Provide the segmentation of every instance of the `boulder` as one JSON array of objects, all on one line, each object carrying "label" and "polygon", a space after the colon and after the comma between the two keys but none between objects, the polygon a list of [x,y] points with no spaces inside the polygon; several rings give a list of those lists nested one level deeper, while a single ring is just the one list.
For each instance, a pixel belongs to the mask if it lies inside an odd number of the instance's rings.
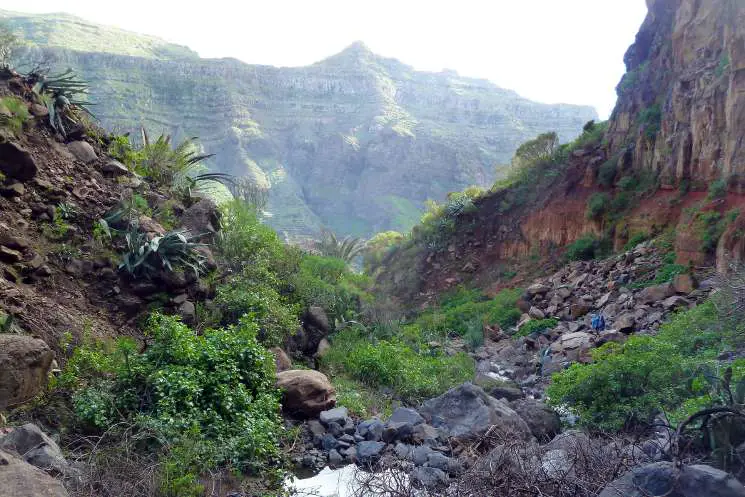
[{"label": "boulder", "polygon": [[212,235],[218,231],[220,224],[220,211],[217,205],[211,199],[203,198],[184,211],[180,220],[182,227],[188,230],[192,236]]},{"label": "boulder", "polygon": [[614,326],[617,331],[628,334],[633,332],[636,321],[635,315],[631,313],[624,313],[617,318],[614,323]]},{"label": "boulder", "polygon": [[706,465],[693,465],[676,468],[672,462],[657,462],[635,468],[625,474],[620,478],[607,485],[598,497],[642,497],[653,496],[680,497],[745,497],[745,487],[731,475],[725,472]]},{"label": "boulder", "polygon": [[414,428],[412,424],[407,422],[392,422],[385,423],[382,439],[388,443],[398,440],[410,438]]},{"label": "boulder", "polygon": [[28,181],[34,178],[38,171],[38,167],[31,154],[25,149],[19,145],[8,141],[0,143],[0,171],[7,176],[22,181]]},{"label": "boulder", "polygon": [[653,304],[661,302],[675,293],[673,286],[670,283],[647,287],[642,290],[636,295],[636,299],[643,304]]},{"label": "boulder", "polygon": [[382,421],[376,418],[373,418],[362,422],[357,426],[356,433],[358,436],[362,437],[366,440],[376,442],[381,440],[384,432],[385,426]]},{"label": "boulder", "polygon": [[670,297],[669,297],[662,302],[663,307],[667,310],[673,310],[682,307],[689,307],[690,303],[687,299],[681,296],[675,295]]},{"label": "boulder", "polygon": [[438,445],[440,436],[441,434],[439,430],[431,425],[424,423],[414,426],[412,437],[412,440],[417,443],[421,444]]},{"label": "boulder", "polygon": [[551,287],[547,285],[540,283],[535,283],[527,288],[526,293],[531,297],[538,295],[544,295],[550,291]]},{"label": "boulder", "polygon": [[348,415],[348,411],[346,407],[336,407],[336,408],[324,411],[319,414],[319,419],[323,424],[327,426],[332,423],[336,423],[343,424],[345,420]]},{"label": "boulder", "polygon": [[314,306],[310,306],[304,315],[303,320],[306,323],[317,328],[326,334],[328,334],[331,330],[328,317],[326,313],[322,307]]},{"label": "boulder", "polygon": [[574,362],[589,359],[588,355],[589,351],[594,345],[595,338],[591,334],[584,332],[575,332],[562,335],[550,346],[550,351],[567,361]]},{"label": "boulder", "polygon": [[536,400],[530,399],[524,399],[510,402],[510,407],[526,422],[534,437],[540,441],[548,441],[554,438],[561,430],[561,421],[559,415],[551,408],[545,404]]},{"label": "boulder", "polygon": [[435,488],[441,486],[447,485],[449,480],[447,474],[440,469],[431,467],[423,467],[416,467],[411,471],[410,477],[413,483],[429,489]]},{"label": "boulder", "polygon": [[420,412],[433,426],[442,428],[450,437],[461,438],[471,438],[480,436],[494,426],[500,431],[519,439],[529,439],[531,435],[530,429],[523,419],[504,402],[493,398],[486,394],[483,389],[470,383],[466,383],[450,390],[439,397],[427,401],[422,405]]},{"label": "boulder", "polygon": [[115,177],[122,176],[130,174],[129,169],[125,165],[120,162],[116,160],[111,160],[101,167],[101,171],[107,175]]},{"label": "boulder", "polygon": [[292,362],[291,360],[284,350],[278,347],[273,347],[271,351],[275,358],[275,363],[277,372],[280,372],[292,369]]},{"label": "boulder", "polygon": [[0,490],[4,496],[13,497],[68,497],[68,494],[61,482],[53,478],[48,474],[17,457],[7,452],[0,450]]},{"label": "boulder", "polygon": [[574,465],[574,463],[565,450],[561,449],[552,449],[545,452],[541,457],[541,467],[547,477],[558,479],[570,473]]},{"label": "boulder", "polygon": [[336,392],[325,374],[312,370],[289,370],[277,373],[277,387],[283,391],[282,405],[286,411],[303,416],[316,417],[321,412],[332,408],[336,402]]},{"label": "boulder", "polygon": [[675,292],[682,294],[689,294],[695,290],[696,290],[696,282],[693,277],[689,274],[679,274],[674,277],[672,284]]},{"label": "boulder", "polygon": [[24,335],[12,334],[0,334],[0,411],[29,400],[41,392],[46,384],[49,371],[54,357],[54,353],[43,340]]},{"label": "boulder", "polygon": [[7,197],[22,197],[25,193],[25,186],[21,183],[15,182],[5,186],[0,186],[0,195]]},{"label": "boulder", "polygon": [[369,464],[375,462],[380,456],[386,445],[386,443],[374,441],[361,441],[356,448],[356,455],[359,462],[363,464]]},{"label": "boulder", "polygon": [[586,315],[591,309],[590,305],[585,303],[576,303],[571,305],[570,310],[570,314],[571,318],[575,320],[580,318]]},{"label": "boulder", "polygon": [[534,306],[529,309],[528,315],[533,319],[540,320],[545,319],[545,313],[540,309]]},{"label": "boulder", "polygon": [[14,452],[19,455],[28,463],[53,475],[69,475],[73,473],[57,444],[34,424],[28,423],[21,426],[15,427],[9,432],[4,435],[0,436],[0,450],[8,452]]},{"label": "boulder", "polygon": [[331,347],[330,343],[326,338],[322,338],[318,344],[315,355],[316,358],[322,358],[327,352]]},{"label": "boulder", "polygon": [[424,418],[414,409],[409,408],[399,407],[392,414],[388,421],[389,423],[396,422],[405,422],[415,426],[424,422]]},{"label": "boulder", "polygon": [[98,157],[94,149],[88,142],[82,141],[73,141],[67,145],[68,149],[73,155],[76,159],[86,164],[94,161],[98,159]]},{"label": "boulder", "polygon": [[331,329],[328,318],[325,312],[321,307],[312,306],[307,309],[302,318],[302,327],[288,339],[288,349],[293,353],[298,352],[303,355],[310,357],[317,354],[322,340],[327,337]]}]

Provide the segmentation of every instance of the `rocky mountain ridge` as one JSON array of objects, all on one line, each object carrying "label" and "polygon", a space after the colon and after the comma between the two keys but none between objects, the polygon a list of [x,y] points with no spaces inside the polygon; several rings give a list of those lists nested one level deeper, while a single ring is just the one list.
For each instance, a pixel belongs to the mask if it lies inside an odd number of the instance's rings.
[{"label": "rocky mountain ridge", "polygon": [[[163,131],[178,137],[199,136],[207,152],[216,152],[212,168],[251,178],[264,188],[270,188],[271,224],[289,236],[314,233],[323,224],[340,233],[366,235],[389,229],[407,230],[419,219],[424,200],[444,198],[447,193],[472,185],[490,185],[498,173],[494,167],[507,163],[519,143],[541,132],[556,129],[565,141],[577,135],[585,122],[597,116],[590,107],[537,104],[486,81],[462,77],[452,72],[423,73],[395,60],[378,56],[358,42],[336,55],[304,68],[285,68],[251,65],[230,59],[198,59],[182,48],[130,34],[125,36],[72,17],[28,16],[5,13],[3,19],[33,46],[21,59],[49,58],[56,67],[71,67],[91,83],[96,115],[109,130],[137,131],[142,124],[157,133]],[[115,42],[117,35],[130,42]],[[83,31],[81,38],[69,33]]]}]

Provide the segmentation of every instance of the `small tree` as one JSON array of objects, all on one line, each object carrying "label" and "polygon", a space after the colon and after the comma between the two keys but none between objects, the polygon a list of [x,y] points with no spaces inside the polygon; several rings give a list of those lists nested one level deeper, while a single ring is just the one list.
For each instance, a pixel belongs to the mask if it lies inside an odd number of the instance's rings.
[{"label": "small tree", "polygon": [[17,44],[18,40],[16,36],[6,24],[0,24],[0,68],[5,69],[10,67],[12,53]]},{"label": "small tree", "polygon": [[555,151],[559,144],[558,135],[554,132],[549,132],[540,135],[534,139],[526,142],[518,148],[512,161],[513,167],[520,167],[534,164],[538,162],[550,159]]}]

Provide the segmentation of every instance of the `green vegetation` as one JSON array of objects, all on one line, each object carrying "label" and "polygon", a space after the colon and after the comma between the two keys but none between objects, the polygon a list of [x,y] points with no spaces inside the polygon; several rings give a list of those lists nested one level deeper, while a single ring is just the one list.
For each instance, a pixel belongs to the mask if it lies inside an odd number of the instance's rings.
[{"label": "green vegetation", "polygon": [[350,263],[364,251],[365,247],[365,242],[358,238],[348,236],[341,240],[331,231],[327,229],[322,229],[321,235],[321,239],[315,243],[315,248],[322,256],[337,258]]},{"label": "green vegetation", "polygon": [[449,193],[447,202],[440,204],[431,200],[426,202],[426,211],[421,218],[421,222],[412,229],[411,238],[415,241],[424,243],[428,249],[440,251],[445,249],[445,243],[456,227],[456,219],[462,215],[476,211],[474,202],[484,194],[483,190],[477,187],[471,187],[462,192]]},{"label": "green vegetation", "polygon": [[555,328],[558,324],[558,320],[553,318],[547,318],[549,319],[532,320],[527,322],[521,326],[515,336],[521,337],[543,332]]},{"label": "green vegetation", "polygon": [[662,113],[660,104],[655,104],[644,109],[638,114],[637,121],[641,127],[646,137],[650,140],[654,140],[660,130]]},{"label": "green vegetation", "polygon": [[[679,313],[669,322],[664,324],[656,336],[633,335],[623,344],[609,343],[593,352],[593,364],[575,364],[565,371],[555,374],[546,394],[554,405],[567,404],[580,415],[581,422],[592,429],[617,430],[649,422],[654,414],[660,410],[664,410],[674,424],[701,408],[715,403],[707,382],[707,371],[723,370],[729,364],[716,361],[721,352],[730,350],[742,329],[742,325],[733,320],[721,318],[713,302],[708,302],[693,309]],[[735,374],[733,381],[745,377],[745,360],[739,359],[731,364]]]},{"label": "green vegetation", "polygon": [[205,259],[202,253],[198,250],[201,245],[193,241],[186,231],[180,230],[168,232],[161,236],[156,236],[150,239],[147,234],[140,230],[136,224],[125,236],[127,250],[122,256],[119,268],[135,278],[144,277],[148,278],[163,270],[170,272],[180,268],[186,268],[192,270],[197,277],[203,270]]},{"label": "green vegetation", "polygon": [[199,474],[225,464],[237,470],[252,472],[271,467],[279,456],[277,440],[282,431],[279,415],[278,394],[274,387],[273,357],[255,340],[259,328],[248,317],[235,326],[196,333],[175,318],[156,315],[151,316],[145,331],[151,337],[146,351],[138,352],[136,344],[128,338],[122,338],[116,344],[90,343],[75,350],[57,384],[57,388],[72,391],[74,410],[83,427],[100,430],[134,430],[150,448],[162,453],[160,480],[161,491],[166,495],[188,495],[199,490]]},{"label": "green vegetation", "polygon": [[722,53],[718,64],[715,70],[715,74],[717,78],[721,77],[729,71],[730,67],[730,58],[726,53]]},{"label": "green vegetation", "polygon": [[3,22],[0,26],[0,68],[6,69],[10,66],[12,54],[18,43],[18,39],[9,26]]},{"label": "green vegetation", "polygon": [[448,356],[438,352],[421,350],[394,338],[387,340],[372,340],[366,331],[358,327],[350,327],[331,337],[332,347],[322,359],[323,368],[335,376],[342,374],[375,388],[391,388],[394,396],[408,403],[415,404],[442,393],[448,389],[474,378],[474,361],[464,353]]},{"label": "green vegetation", "polygon": [[[23,100],[13,96],[8,96],[0,99],[0,123],[16,135],[18,135],[23,129],[30,117],[27,105]],[[0,53],[0,58],[3,56]]]},{"label": "green vegetation", "polygon": [[725,197],[727,193],[727,182],[722,179],[718,179],[710,184],[708,191],[707,199],[711,201],[717,199],[721,199]]},{"label": "green vegetation", "polygon": [[611,249],[609,240],[605,239],[599,239],[595,236],[591,234],[586,234],[568,245],[566,252],[567,259],[571,261],[584,260],[589,260],[601,257],[609,253]]},{"label": "green vegetation", "polygon": [[713,254],[716,250],[719,240],[726,230],[728,226],[736,220],[740,213],[739,209],[732,209],[723,215],[719,212],[715,211],[699,211],[694,213],[694,227],[701,240],[702,246],[702,250],[707,253]]},{"label": "green vegetation", "polygon": [[649,234],[645,232],[638,232],[629,238],[627,242],[622,249],[625,251],[633,250],[636,246],[646,241],[650,238]]},{"label": "green vegetation", "polygon": [[588,200],[587,204],[586,215],[587,219],[598,221],[601,220],[609,208],[611,201],[609,195],[605,193],[594,193]]},{"label": "green vegetation", "polygon": [[73,129],[83,127],[86,118],[91,115],[87,98],[89,91],[88,83],[79,78],[73,70],[69,69],[63,73],[52,75],[46,74],[42,72],[30,74],[28,78],[33,86],[32,90],[38,103],[46,106],[49,113],[48,117],[51,127],[63,136],[67,136]]},{"label": "green vegetation", "polygon": [[379,266],[387,255],[399,244],[404,240],[404,235],[395,231],[385,231],[377,234],[367,242],[363,258],[363,267],[370,275]]},{"label": "green vegetation", "polygon": [[617,170],[618,158],[614,157],[603,163],[600,167],[598,171],[598,180],[599,184],[603,186],[608,187],[612,186],[614,181],[617,174]]}]

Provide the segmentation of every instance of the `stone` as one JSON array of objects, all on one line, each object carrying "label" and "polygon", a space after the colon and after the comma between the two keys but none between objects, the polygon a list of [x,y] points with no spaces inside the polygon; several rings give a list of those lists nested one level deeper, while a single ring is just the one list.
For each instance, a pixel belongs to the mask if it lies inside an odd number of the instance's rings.
[{"label": "stone", "polygon": [[682,294],[689,294],[696,290],[697,285],[694,279],[691,275],[686,273],[687,274],[680,274],[675,276],[672,282],[673,287],[676,292]]},{"label": "stone", "polygon": [[571,305],[570,310],[570,314],[571,318],[575,320],[580,318],[588,314],[591,309],[590,305],[583,303],[576,303]]},{"label": "stone", "polygon": [[326,313],[322,307],[314,306],[309,307],[304,316],[304,320],[313,326],[317,327],[322,331],[327,334],[330,332],[330,326],[328,317]]},{"label": "stone", "polygon": [[551,287],[547,285],[539,283],[535,283],[527,288],[526,293],[531,297],[538,295],[544,295],[550,291]]},{"label": "stone", "polygon": [[342,426],[338,423],[336,422],[330,422],[332,423],[328,423],[327,428],[329,433],[330,433],[335,437],[339,437],[343,435],[344,433]]},{"label": "stone", "polygon": [[625,313],[616,318],[614,324],[614,328],[618,331],[622,333],[628,334],[633,332],[636,321],[635,315],[631,313]]},{"label": "stone", "polygon": [[363,441],[358,444],[356,448],[357,460],[363,464],[369,464],[375,462],[380,456],[386,445],[386,443],[374,441]]},{"label": "stone", "polygon": [[436,427],[441,427],[450,437],[461,438],[471,438],[481,436],[492,427],[517,439],[529,439],[531,435],[530,429],[523,419],[504,402],[493,398],[486,394],[483,389],[470,383],[466,383],[458,387],[455,387],[439,397],[426,401],[418,411]]},{"label": "stone", "polygon": [[203,198],[185,210],[180,220],[182,227],[188,230],[194,236],[211,235],[217,232],[220,226],[220,210],[214,201],[207,198]]},{"label": "stone", "polygon": [[662,303],[663,307],[667,310],[673,310],[682,307],[690,307],[690,302],[685,298],[677,295],[665,299]]},{"label": "stone", "polygon": [[16,236],[10,233],[0,233],[0,245],[16,250],[22,251],[29,248],[30,244],[26,239],[19,236]]},{"label": "stone", "polygon": [[314,355],[317,358],[322,358],[328,351],[331,347],[330,343],[326,338],[322,338],[318,344],[316,351]]},{"label": "stone", "polygon": [[421,444],[427,443],[432,445],[436,444],[439,437],[440,433],[437,428],[425,423],[417,425],[413,428],[412,439],[415,442]]},{"label": "stone", "polygon": [[21,183],[16,182],[9,185],[0,186],[0,195],[11,198],[16,197],[22,197],[25,193],[25,186]]},{"label": "stone", "polygon": [[277,373],[277,387],[283,391],[282,405],[286,411],[308,417],[316,417],[323,411],[334,407],[336,400],[336,391],[324,373],[312,370],[289,370]]},{"label": "stone", "polygon": [[673,286],[670,283],[660,285],[652,286],[643,289],[636,295],[636,299],[643,304],[655,304],[661,302],[675,293]]},{"label": "stone", "polygon": [[536,307],[534,306],[529,309],[528,315],[533,319],[540,320],[545,319],[545,315],[543,311]]},{"label": "stone", "polygon": [[384,429],[384,425],[382,421],[376,418],[372,418],[361,423],[357,427],[356,434],[365,438],[365,440],[372,441],[381,441]]},{"label": "stone", "polygon": [[330,467],[338,467],[344,464],[345,458],[335,449],[329,450],[329,456],[328,456]]},{"label": "stone", "polygon": [[425,488],[432,489],[441,486],[447,485],[449,481],[447,474],[440,469],[431,467],[417,467],[411,472],[410,477],[412,482]]},{"label": "stone", "polygon": [[569,474],[573,467],[574,463],[568,455],[566,451],[562,449],[551,449],[544,453],[541,458],[541,467],[547,477],[557,479]]},{"label": "stone", "polygon": [[745,497],[745,488],[737,479],[725,472],[706,465],[685,465],[679,468],[670,462],[656,462],[635,468],[625,474],[605,487],[598,497],[645,497],[649,496],[684,497]]},{"label": "stone", "polygon": [[345,407],[336,407],[336,408],[324,411],[319,414],[319,419],[323,424],[328,426],[331,423],[337,423],[341,425],[344,422],[348,415],[348,409]]},{"label": "stone", "polygon": [[25,149],[19,145],[12,142],[5,141],[0,143],[0,172],[9,177],[14,178],[20,181],[28,181],[34,178],[38,171],[37,165],[31,154]]},{"label": "stone", "polygon": [[41,470],[10,453],[0,450],[0,488],[2,495],[10,497],[70,497],[62,483]]},{"label": "stone", "polygon": [[57,444],[34,424],[28,423],[21,426],[15,427],[8,433],[0,436],[0,450],[17,453],[28,463],[53,475],[61,475],[68,476],[75,472],[70,467]]},{"label": "stone", "polygon": [[182,319],[185,324],[190,325],[196,322],[196,307],[194,303],[190,301],[185,301],[178,307],[178,312]]},{"label": "stone", "polygon": [[509,405],[527,424],[535,438],[542,442],[546,442],[554,438],[561,430],[561,421],[559,415],[551,408],[547,405],[539,401],[531,399],[522,399],[510,403]]},{"label": "stone", "polygon": [[53,352],[43,340],[20,334],[0,334],[0,412],[10,406],[14,406],[30,400],[42,391],[47,382],[48,376],[54,356]]},{"label": "stone", "polygon": [[322,437],[326,434],[326,430],[324,426],[317,420],[310,420],[307,422],[307,426],[310,432],[315,436]]},{"label": "stone", "polygon": [[518,387],[514,387],[503,385],[497,385],[493,386],[484,388],[487,393],[491,396],[497,399],[503,399],[509,402],[517,400],[523,398],[525,395],[522,390]]},{"label": "stone", "polygon": [[73,155],[79,161],[87,164],[97,160],[98,157],[92,145],[87,142],[83,141],[73,141],[66,145],[68,149]]},{"label": "stone", "polygon": [[444,471],[449,472],[452,462],[450,457],[448,457],[441,453],[432,451],[428,456],[425,464],[429,467],[433,467]]},{"label": "stone", "polygon": [[400,407],[394,410],[388,422],[404,422],[409,423],[413,426],[424,423],[424,419],[415,409]]},{"label": "stone", "polygon": [[558,355],[571,362],[575,362],[585,358],[591,348],[593,348],[595,340],[594,336],[586,332],[581,331],[562,335],[549,347],[551,352]]},{"label": "stone", "polygon": [[625,334],[619,331],[613,330],[605,330],[598,335],[597,343],[596,343],[598,347],[607,343],[612,342],[621,344],[625,342],[627,338]]},{"label": "stone", "polygon": [[411,459],[414,464],[418,466],[422,466],[428,461],[429,457],[434,451],[431,447],[424,445],[412,448],[414,449],[411,452]]},{"label": "stone", "polygon": [[115,177],[129,175],[130,173],[129,169],[125,165],[120,162],[116,160],[111,160],[101,167],[101,171],[107,175]]},{"label": "stone", "polygon": [[11,264],[14,264],[23,261],[23,255],[21,252],[9,248],[4,246],[0,246],[0,261]]},{"label": "stone", "polygon": [[411,423],[404,421],[400,422],[388,421],[385,426],[382,436],[383,441],[390,443],[396,440],[405,439],[411,437],[413,430],[413,426]]},{"label": "stone", "polygon": [[324,450],[329,451],[337,447],[338,443],[336,438],[332,434],[327,434],[322,436],[321,442],[321,446]]}]

